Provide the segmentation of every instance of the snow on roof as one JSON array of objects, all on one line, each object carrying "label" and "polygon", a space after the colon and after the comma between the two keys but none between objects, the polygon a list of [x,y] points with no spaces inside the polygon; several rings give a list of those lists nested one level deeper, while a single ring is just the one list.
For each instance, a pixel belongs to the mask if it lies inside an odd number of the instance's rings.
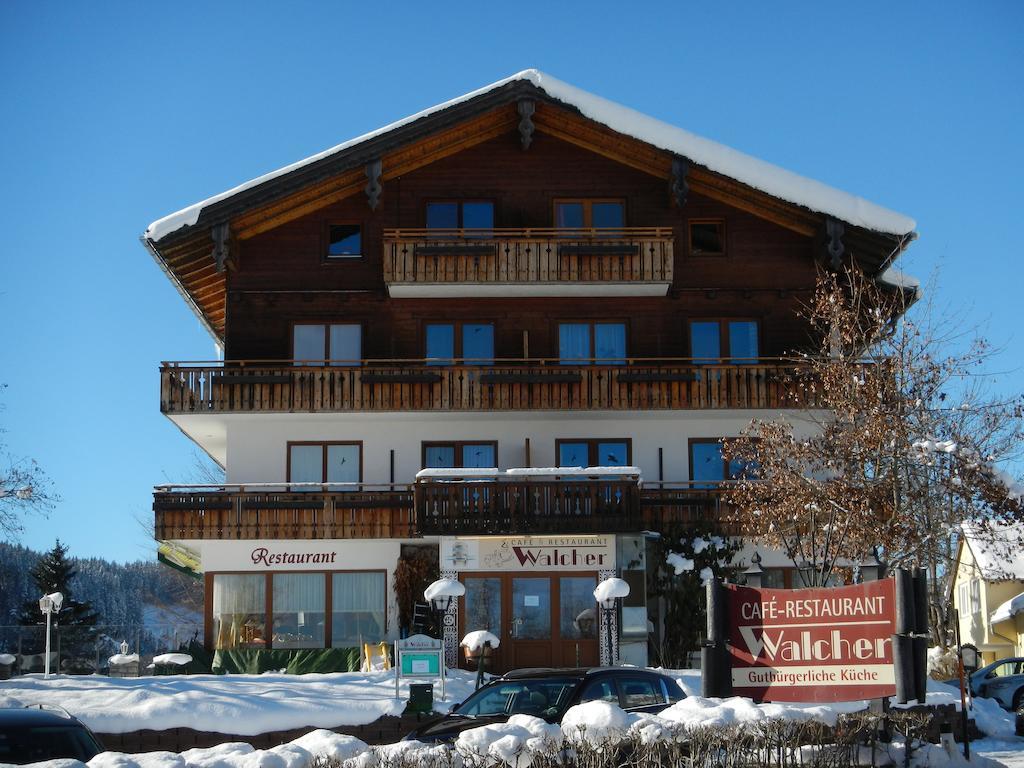
[{"label": "snow on roof", "polygon": [[536,69],[527,69],[491,84],[417,113],[266,174],[157,220],[147,227],[144,237],[154,242],[183,227],[194,225],[205,208],[249,189],[411,123],[517,81],[529,82],[552,98],[575,108],[585,116],[614,130],[670,152],[681,155],[702,166],[778,198],[839,219],[853,225],[888,234],[904,235],[913,231],[916,225],[913,219],[822,183],[802,176],[573,86]]},{"label": "snow on roof", "polygon": [[878,281],[886,285],[901,289],[914,291],[919,296],[921,292],[921,284],[918,278],[903,272],[894,267],[890,266],[878,277]]},{"label": "snow on roof", "polygon": [[1024,524],[1009,525],[991,521],[986,529],[966,523],[963,525],[964,537],[970,548],[982,577],[986,580],[994,581],[1003,580],[1024,580]]},{"label": "snow on roof", "polygon": [[990,623],[995,623],[1008,620],[1021,613],[1024,612],[1024,591],[1014,597],[998,606],[994,612],[990,615]]}]

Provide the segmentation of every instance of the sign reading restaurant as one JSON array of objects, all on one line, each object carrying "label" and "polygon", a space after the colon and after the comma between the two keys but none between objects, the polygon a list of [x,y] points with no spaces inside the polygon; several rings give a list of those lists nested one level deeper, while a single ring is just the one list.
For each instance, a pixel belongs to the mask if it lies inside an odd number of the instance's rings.
[{"label": "sign reading restaurant", "polygon": [[473,537],[441,537],[441,568],[459,571],[601,570],[615,568],[615,536],[593,535],[571,536]]},{"label": "sign reading restaurant", "polygon": [[788,590],[728,585],[728,647],[732,671],[732,683],[735,693],[764,701],[813,702],[860,700],[896,694],[892,640],[895,629],[894,580],[885,579],[846,587]]}]

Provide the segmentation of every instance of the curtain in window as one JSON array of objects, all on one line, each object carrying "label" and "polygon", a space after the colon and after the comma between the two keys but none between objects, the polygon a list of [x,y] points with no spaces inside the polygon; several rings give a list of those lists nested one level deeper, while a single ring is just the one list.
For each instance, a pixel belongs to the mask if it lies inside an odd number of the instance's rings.
[{"label": "curtain in window", "polygon": [[266,625],[265,602],[265,578],[263,574],[214,574],[213,579],[213,605],[212,610],[214,626],[215,648],[222,649],[245,647],[264,647]]},{"label": "curtain in window", "polygon": [[387,630],[385,623],[385,574],[377,572],[332,573],[332,646],[337,647],[355,647],[360,642],[374,642],[382,640]]},{"label": "curtain in window", "polygon": [[462,356],[469,365],[492,365],[494,361],[494,326],[490,324],[463,324],[462,329]]},{"label": "curtain in window", "polygon": [[589,463],[589,445],[584,442],[564,442],[559,445],[559,467],[586,467]]},{"label": "curtain in window", "polygon": [[721,444],[716,443],[691,443],[692,458],[691,477],[695,487],[702,488],[709,488],[724,480],[725,467],[721,451]]},{"label": "curtain in window", "polygon": [[[360,483],[360,445],[327,445],[327,483]],[[329,490],[357,490],[355,486],[341,486],[332,488]]]},{"label": "curtain in window", "polygon": [[556,228],[584,228],[584,212],[583,203],[556,203]]},{"label": "curtain in window", "polygon": [[730,355],[734,363],[745,364],[752,364],[757,362],[758,352],[758,327],[755,321],[730,321],[729,326],[729,345]]},{"label": "curtain in window", "polygon": [[425,450],[425,466],[428,468],[454,468],[455,464],[455,450],[453,446],[428,446]]},{"label": "curtain in window", "polygon": [[272,638],[274,648],[324,648],[324,613],[326,605],[324,574],[274,574],[272,578],[273,631]]},{"label": "curtain in window", "polygon": [[361,326],[357,324],[336,324],[330,326],[330,357],[334,366],[358,366],[362,356],[361,341]]},{"label": "curtain in window", "polygon": [[720,324],[716,321],[699,321],[690,323],[691,343],[691,356],[697,365],[710,365],[719,363],[721,354],[720,333]]},{"label": "curtain in window", "polygon": [[601,364],[615,364],[620,365],[625,363],[626,349],[626,333],[624,324],[602,323],[594,326],[595,350],[595,356]]},{"label": "curtain in window", "polygon": [[494,446],[490,444],[467,444],[462,446],[462,466],[468,468],[493,468],[497,466]]},{"label": "curtain in window", "polygon": [[585,323],[560,323],[559,328],[559,351],[560,363],[565,364],[576,361],[587,361],[590,357],[590,325]]},{"label": "curtain in window", "polygon": [[426,326],[426,355],[429,364],[438,365],[450,365],[454,356],[454,326],[450,324],[431,324]]},{"label": "curtain in window", "polygon": [[[323,483],[323,446],[319,445],[290,445],[289,481],[295,483]],[[315,491],[319,489],[312,487],[293,487],[293,491]]]},{"label": "curtain in window", "polygon": [[306,361],[322,361],[325,356],[325,325],[319,324],[315,325],[294,325],[293,330],[293,359],[296,365],[322,365],[322,362],[302,362]]}]

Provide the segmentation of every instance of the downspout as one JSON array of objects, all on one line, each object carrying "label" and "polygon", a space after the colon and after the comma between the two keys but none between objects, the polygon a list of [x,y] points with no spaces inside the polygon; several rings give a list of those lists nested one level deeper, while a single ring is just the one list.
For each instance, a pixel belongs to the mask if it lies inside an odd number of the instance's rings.
[{"label": "downspout", "polygon": [[223,343],[204,315],[194,299],[174,273],[169,269],[150,239],[142,235],[140,240],[161,270],[172,283],[180,295],[192,310],[203,327],[214,341],[216,346],[223,349]]}]

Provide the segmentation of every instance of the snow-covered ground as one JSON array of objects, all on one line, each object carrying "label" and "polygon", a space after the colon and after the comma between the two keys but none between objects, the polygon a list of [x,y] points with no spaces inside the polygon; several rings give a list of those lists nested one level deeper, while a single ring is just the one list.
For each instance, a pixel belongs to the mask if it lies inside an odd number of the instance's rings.
[{"label": "snow-covered ground", "polygon": [[[36,674],[0,682],[0,708],[36,703],[61,705],[100,733],[180,727],[245,734],[309,727],[322,729],[368,723],[383,715],[400,715],[409,691],[404,683],[398,700],[394,696],[394,678],[391,672],[296,675],[277,674],[214,676],[155,677],[128,679],[57,676],[46,682]],[[864,702],[824,705],[756,704],[745,698],[709,699],[701,698],[699,670],[659,670],[678,680],[689,697],[656,717],[629,715],[603,702],[591,702],[568,714],[564,730],[522,715],[509,726],[491,726],[465,738],[468,745],[494,757],[496,767],[508,756],[546,740],[579,737],[581,722],[587,734],[639,731],[644,739],[672,738],[680,726],[728,724],[779,717],[834,722],[837,714],[862,709]],[[325,754],[344,759],[370,754],[366,745],[352,737],[317,730],[289,744],[269,750],[254,750],[250,745],[238,743],[174,754],[165,752],[136,755],[104,753],[89,763],[89,768],[308,768],[313,755]],[[972,744],[972,754],[995,760],[1011,768],[1024,768],[1024,739],[1015,736],[1013,715],[987,699],[977,699],[971,715],[988,737]],[[455,670],[449,679],[448,701],[436,703],[443,711],[473,691],[473,675]],[[936,747],[915,759],[915,765],[945,768],[961,765]],[[929,688],[928,703],[959,703],[959,694],[949,686],[934,682]],[[377,749],[377,754],[423,748],[425,758],[434,750],[410,741]],[[80,762],[52,761],[47,768],[81,768]],[[362,757],[357,768],[371,768]],[[989,768],[992,764],[977,760],[977,765]],[[523,760],[510,761],[522,768]]]}]

